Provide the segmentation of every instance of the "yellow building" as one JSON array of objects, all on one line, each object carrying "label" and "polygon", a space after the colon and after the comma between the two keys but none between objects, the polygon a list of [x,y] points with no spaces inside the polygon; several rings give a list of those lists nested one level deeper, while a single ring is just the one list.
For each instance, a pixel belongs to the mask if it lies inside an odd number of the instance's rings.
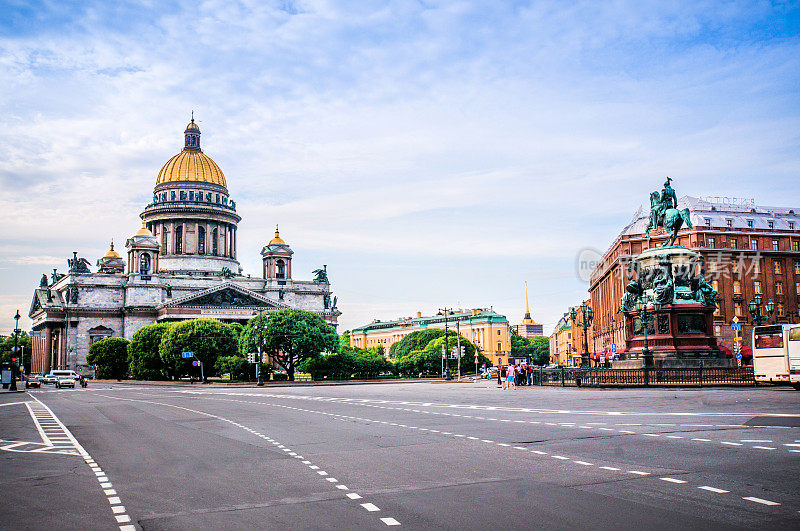
[{"label": "yellow building", "polygon": [[508,319],[490,309],[474,309],[470,310],[455,310],[446,314],[423,317],[419,311],[416,316],[384,322],[377,320],[367,325],[354,329],[350,333],[350,346],[360,348],[383,347],[388,354],[391,346],[412,332],[433,328],[456,330],[464,337],[473,342],[487,358],[491,359],[494,365],[507,363],[511,351]]},{"label": "yellow building", "polygon": [[552,334],[549,336],[551,363],[555,363],[562,367],[569,366],[572,364],[573,347],[573,342],[571,321],[568,314],[564,314],[557,324]]}]

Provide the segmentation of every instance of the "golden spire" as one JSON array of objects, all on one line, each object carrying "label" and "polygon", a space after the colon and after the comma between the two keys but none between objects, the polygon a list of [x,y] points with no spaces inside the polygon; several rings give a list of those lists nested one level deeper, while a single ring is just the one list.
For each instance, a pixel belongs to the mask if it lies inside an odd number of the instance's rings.
[{"label": "golden spire", "polygon": [[529,307],[528,292],[527,285],[527,281],[525,281],[525,297],[526,303],[525,314],[522,322],[525,323],[532,323],[534,322],[530,314]]},{"label": "golden spire", "polygon": [[121,257],[119,255],[114,249],[113,239],[112,239],[110,244],[110,248],[105,254],[103,258],[117,258]]},{"label": "golden spire", "polygon": [[285,241],[281,238],[279,232],[278,226],[276,223],[275,236],[271,241],[270,241],[268,245],[286,245]]},{"label": "golden spire", "polygon": [[133,235],[136,236],[153,236],[152,232],[146,227],[146,225],[145,221],[142,221],[142,227]]}]

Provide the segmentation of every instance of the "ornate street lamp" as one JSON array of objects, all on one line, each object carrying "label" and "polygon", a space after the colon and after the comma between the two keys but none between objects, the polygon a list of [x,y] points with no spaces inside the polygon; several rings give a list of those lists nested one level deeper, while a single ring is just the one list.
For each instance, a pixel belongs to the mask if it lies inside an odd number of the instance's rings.
[{"label": "ornate street lamp", "polygon": [[755,326],[759,326],[768,321],[771,317],[775,308],[775,304],[771,299],[765,306],[763,312],[761,304],[763,300],[761,294],[756,294],[750,301],[748,305],[748,310]]},{"label": "ornate street lamp", "polygon": [[574,307],[570,309],[570,314],[573,324],[582,328],[583,328],[584,350],[581,356],[581,367],[589,367],[589,355],[588,348],[587,331],[592,322],[594,313],[592,308],[583,303],[579,306],[582,318],[581,322],[577,322],[578,311]]},{"label": "ornate street lamp", "polygon": [[653,367],[653,358],[652,353],[649,348],[648,339],[648,331],[650,323],[655,321],[657,312],[660,310],[661,304],[649,296],[645,296],[638,299],[635,306],[644,334],[644,348],[642,352],[645,367]]}]

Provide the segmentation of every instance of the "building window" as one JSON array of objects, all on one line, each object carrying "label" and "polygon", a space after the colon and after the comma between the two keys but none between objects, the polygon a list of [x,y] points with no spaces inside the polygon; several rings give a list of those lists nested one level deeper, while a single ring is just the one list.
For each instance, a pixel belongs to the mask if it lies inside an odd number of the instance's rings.
[{"label": "building window", "polygon": [[779,317],[785,317],[785,311],[784,304],[780,303],[779,302],[776,306],[777,310],[777,313]]},{"label": "building window", "polygon": [[726,219],[726,224],[728,228],[732,228],[733,224],[733,220],[731,219]]},{"label": "building window", "polygon": [[795,261],[794,264],[795,275],[800,275],[800,261]]},{"label": "building window", "polygon": [[775,294],[778,295],[783,295],[783,282],[778,280],[775,284]]},{"label": "building window", "polygon": [[774,229],[774,222],[773,220],[769,220],[768,222],[768,226],[770,229]]},{"label": "building window", "polygon": [[276,263],[277,270],[276,274],[276,278],[282,279],[285,278],[285,263],[284,261],[279,259]]},{"label": "building window", "polygon": [[799,295],[800,295],[800,282],[796,282],[795,286],[796,288],[796,294]]},{"label": "building window", "polygon": [[748,228],[753,228],[753,220],[747,220],[747,224]]},{"label": "building window", "polygon": [[175,242],[174,253],[177,254],[182,254],[183,233],[183,229],[182,225],[176,225],[175,228],[175,239],[174,237]]},{"label": "building window", "polygon": [[718,292],[719,291],[718,280],[713,280],[712,283],[712,288],[716,291]]},{"label": "building window", "polygon": [[206,250],[206,230],[203,226],[198,226],[197,239],[198,237],[198,254],[205,254]]},{"label": "building window", "polygon": [[220,195],[218,194],[216,194],[215,199],[217,204],[221,203],[220,202]]},{"label": "building window", "polygon": [[776,260],[773,263],[773,268],[774,274],[782,274],[782,265],[780,261]]},{"label": "building window", "polygon": [[739,295],[737,294],[741,294],[741,282],[737,280],[733,281],[733,293]]},{"label": "building window", "polygon": [[756,239],[752,239],[751,242],[751,249],[754,250],[758,250],[758,242]]},{"label": "building window", "polygon": [[776,251],[779,250],[779,244],[778,240],[772,240],[772,250]]},{"label": "building window", "polygon": [[790,230],[794,230],[795,225],[793,220],[788,222],[789,228]]},{"label": "building window", "polygon": [[498,329],[497,331],[497,335],[500,336],[501,334],[501,330]]},{"label": "building window", "polygon": [[742,304],[739,302],[735,302],[734,305],[734,312],[735,316],[740,317],[743,315],[742,312]]},{"label": "building window", "polygon": [[176,195],[175,191],[171,191],[171,201],[175,201],[176,199]]},{"label": "building window", "polygon": [[714,311],[713,315],[716,316],[720,316],[721,314],[721,310],[719,306],[717,306]]},{"label": "building window", "polygon": [[793,251],[800,251],[800,241],[793,241],[792,244]]},{"label": "building window", "polygon": [[715,248],[715,238],[713,237],[708,237],[708,247],[711,248]]},{"label": "building window", "polygon": [[501,352],[502,350],[502,343],[498,341],[497,344],[497,352]]},{"label": "building window", "polygon": [[714,328],[714,333],[717,337],[721,336],[721,326],[719,325],[715,325]]},{"label": "building window", "polygon": [[194,200],[194,191],[189,191],[189,200],[192,201]]},{"label": "building window", "polygon": [[761,281],[754,281],[754,294],[762,294],[762,290]]},{"label": "building window", "polygon": [[737,241],[735,238],[731,238],[733,239],[730,239],[730,246],[732,249],[736,249],[737,247]]},{"label": "building window", "polygon": [[706,227],[710,228],[711,226],[711,218],[705,218],[705,223]]},{"label": "building window", "polygon": [[212,240],[211,245],[212,255],[217,256],[218,254],[218,230],[219,229],[215,228],[212,231]]}]

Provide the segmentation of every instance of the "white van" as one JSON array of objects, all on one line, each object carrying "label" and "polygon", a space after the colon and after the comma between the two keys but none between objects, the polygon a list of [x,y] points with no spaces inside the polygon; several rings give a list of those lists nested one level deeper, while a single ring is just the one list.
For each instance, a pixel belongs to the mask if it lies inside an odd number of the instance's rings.
[{"label": "white van", "polygon": [[50,375],[57,377],[63,376],[67,376],[73,378],[74,380],[78,380],[80,376],[76,372],[72,370],[51,370]]}]

